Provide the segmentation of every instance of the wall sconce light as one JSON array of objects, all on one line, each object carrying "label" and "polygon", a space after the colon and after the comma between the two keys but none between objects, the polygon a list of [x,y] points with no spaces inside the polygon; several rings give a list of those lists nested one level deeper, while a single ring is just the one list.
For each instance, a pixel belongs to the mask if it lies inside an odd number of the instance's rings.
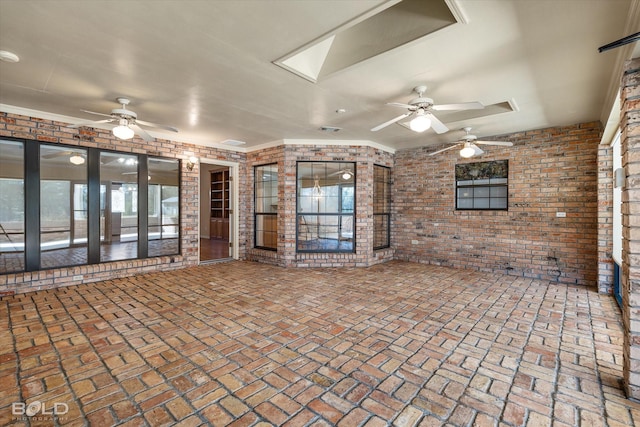
[{"label": "wall sconce light", "polygon": [[190,156],[188,159],[186,164],[187,170],[192,171],[195,165],[198,161],[198,158],[194,156]]}]

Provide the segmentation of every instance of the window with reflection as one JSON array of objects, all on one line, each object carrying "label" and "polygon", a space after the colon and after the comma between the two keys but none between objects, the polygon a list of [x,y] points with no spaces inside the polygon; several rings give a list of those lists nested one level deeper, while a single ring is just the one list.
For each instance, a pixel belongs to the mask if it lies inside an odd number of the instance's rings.
[{"label": "window with reflection", "polygon": [[277,250],[277,215],[278,193],[278,168],[277,164],[268,164],[270,165],[257,166],[254,168],[255,220],[255,246],[258,248]]},{"label": "window with reflection", "polygon": [[177,254],[179,250],[179,160],[152,158],[148,158],[148,165],[148,238],[149,242],[148,251],[148,256],[156,256]]},{"label": "window with reflection", "polygon": [[63,266],[87,264],[87,153],[85,149],[43,144],[40,149],[40,267],[44,269]]},{"label": "window with reflection", "polygon": [[391,205],[391,183],[390,178],[391,172],[390,168],[378,165],[374,165],[374,171],[373,214],[374,223],[373,236],[373,243],[374,249],[380,249],[390,247],[390,227]]},{"label": "window with reflection", "polygon": [[100,152],[100,176],[101,184],[105,189],[105,202],[101,209],[100,232],[101,252],[100,261],[110,261],[137,258],[138,224],[138,188],[137,181],[138,159],[137,155],[129,155],[120,153]]},{"label": "window with reflection", "polygon": [[[105,151],[100,149],[7,138],[0,140],[0,274],[98,263],[100,262],[179,254],[180,160],[151,157],[146,155]],[[138,170],[149,174],[146,180],[138,180]],[[139,215],[139,210],[148,210],[147,215]]]},{"label": "window with reflection", "polygon": [[25,267],[24,255],[25,247],[25,205],[24,182],[24,144],[20,142],[0,140],[0,273],[5,273],[23,271]]},{"label": "window with reflection", "polygon": [[297,252],[354,252],[355,246],[355,163],[349,162],[297,162]]}]

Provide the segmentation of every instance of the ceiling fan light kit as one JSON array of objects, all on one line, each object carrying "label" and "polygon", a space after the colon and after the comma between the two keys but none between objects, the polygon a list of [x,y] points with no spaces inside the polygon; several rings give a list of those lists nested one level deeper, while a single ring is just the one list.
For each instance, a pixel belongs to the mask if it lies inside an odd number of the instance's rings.
[{"label": "ceiling fan light kit", "polygon": [[416,132],[420,133],[425,131],[431,127],[431,121],[426,113],[424,109],[419,109],[417,113],[415,118],[410,121],[410,129]]},{"label": "ceiling fan light kit", "polygon": [[372,128],[371,131],[378,131],[392,124],[400,121],[407,117],[414,116],[409,123],[409,127],[412,131],[419,132],[423,132],[431,127],[436,133],[441,134],[449,131],[449,128],[433,114],[432,110],[437,111],[453,111],[477,109],[481,109],[485,106],[479,102],[470,102],[450,104],[442,104],[436,105],[432,99],[423,96],[427,88],[425,85],[414,87],[413,91],[417,93],[419,97],[410,100],[408,104],[402,103],[386,103],[395,107],[406,108],[407,112],[397,117]]},{"label": "ceiling fan light kit", "polygon": [[120,119],[119,125],[113,128],[112,132],[114,136],[120,139],[125,140],[133,138],[134,132],[128,125],[127,119]]},{"label": "ceiling fan light kit", "polygon": [[459,153],[461,157],[466,158],[470,158],[474,156],[475,152],[474,148],[470,146],[470,143],[465,143],[463,148],[461,149]]}]

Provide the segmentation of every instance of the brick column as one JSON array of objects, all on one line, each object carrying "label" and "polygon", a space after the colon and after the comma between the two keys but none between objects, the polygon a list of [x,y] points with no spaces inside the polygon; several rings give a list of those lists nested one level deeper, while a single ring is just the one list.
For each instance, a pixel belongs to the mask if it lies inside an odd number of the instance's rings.
[{"label": "brick column", "polygon": [[598,291],[602,293],[613,294],[613,259],[612,257],[613,245],[613,149],[608,145],[600,144],[598,147],[598,284]]},{"label": "brick column", "polygon": [[640,399],[640,58],[626,62],[622,80],[621,95],[621,103],[622,107],[621,116],[621,150],[623,167],[627,178],[622,194],[623,236],[622,295],[622,309],[624,328],[623,363],[623,373],[626,392],[629,398]]}]

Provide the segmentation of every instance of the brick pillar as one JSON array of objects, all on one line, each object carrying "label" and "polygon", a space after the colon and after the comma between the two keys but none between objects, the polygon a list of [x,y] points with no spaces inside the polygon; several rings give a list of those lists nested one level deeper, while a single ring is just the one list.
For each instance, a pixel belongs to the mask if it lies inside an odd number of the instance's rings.
[{"label": "brick pillar", "polygon": [[640,58],[626,62],[622,80],[621,95],[621,150],[623,167],[626,174],[626,183],[622,193],[623,235],[622,296],[622,311],[624,327],[623,367],[624,384],[628,398],[640,399]]},{"label": "brick pillar", "polygon": [[613,149],[608,145],[600,144],[598,147],[598,292],[612,294],[613,292],[613,260],[612,256],[613,246]]}]

